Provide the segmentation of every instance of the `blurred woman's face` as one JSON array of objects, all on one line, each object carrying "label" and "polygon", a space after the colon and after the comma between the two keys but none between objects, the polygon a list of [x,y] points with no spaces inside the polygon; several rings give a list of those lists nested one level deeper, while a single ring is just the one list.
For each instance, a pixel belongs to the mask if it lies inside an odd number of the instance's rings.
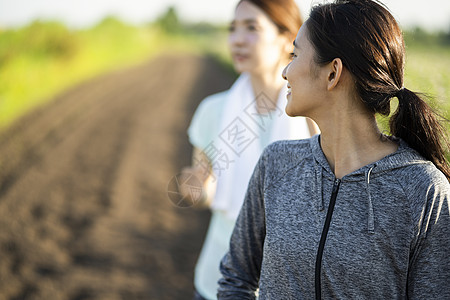
[{"label": "blurred woman's face", "polygon": [[250,2],[245,1],[240,3],[236,9],[234,19],[230,26],[229,44],[233,61],[235,68],[239,73],[246,72],[256,75],[268,72],[278,72],[284,58],[287,57],[287,48],[290,43],[286,37],[280,34],[277,27],[264,11]]}]

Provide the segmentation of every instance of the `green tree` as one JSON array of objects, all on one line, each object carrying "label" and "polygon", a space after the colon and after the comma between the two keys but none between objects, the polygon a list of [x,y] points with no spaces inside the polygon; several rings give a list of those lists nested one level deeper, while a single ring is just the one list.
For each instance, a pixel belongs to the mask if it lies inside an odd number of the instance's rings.
[{"label": "green tree", "polygon": [[156,26],[157,24],[160,28],[169,33],[177,33],[181,31],[182,27],[182,26],[179,20],[177,12],[175,7],[171,6],[170,6],[164,14],[159,17],[156,21]]}]

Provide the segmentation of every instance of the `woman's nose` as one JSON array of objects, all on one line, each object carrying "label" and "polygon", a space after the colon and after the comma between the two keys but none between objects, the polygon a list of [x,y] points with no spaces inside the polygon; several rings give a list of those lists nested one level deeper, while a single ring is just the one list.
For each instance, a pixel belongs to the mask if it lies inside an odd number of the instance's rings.
[{"label": "woman's nose", "polygon": [[239,45],[244,43],[245,41],[245,36],[243,32],[240,31],[242,30],[235,30],[234,32],[230,34],[230,40],[232,44],[236,44]]}]

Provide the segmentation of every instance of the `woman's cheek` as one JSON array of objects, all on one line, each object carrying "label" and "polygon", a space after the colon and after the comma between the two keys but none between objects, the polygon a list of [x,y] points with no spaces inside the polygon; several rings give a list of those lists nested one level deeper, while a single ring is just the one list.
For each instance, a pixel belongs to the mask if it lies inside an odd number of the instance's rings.
[{"label": "woman's cheek", "polygon": [[254,45],[258,44],[259,40],[259,38],[257,34],[250,33],[247,37],[247,40],[250,45]]}]

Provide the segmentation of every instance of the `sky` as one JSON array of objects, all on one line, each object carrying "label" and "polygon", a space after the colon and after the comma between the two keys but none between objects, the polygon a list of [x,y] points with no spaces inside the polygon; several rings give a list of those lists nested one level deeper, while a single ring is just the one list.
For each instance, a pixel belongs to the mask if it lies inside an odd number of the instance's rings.
[{"label": "sky", "polygon": [[[171,5],[175,6],[180,17],[184,20],[198,22],[202,21],[211,22],[227,23],[232,17],[235,4],[239,1],[221,0],[79,0],[75,1],[63,0],[0,0],[0,27],[17,27],[22,26],[36,19],[44,19],[59,20],[74,28],[82,28],[92,26],[108,15],[115,15],[127,22],[137,24],[148,22],[164,12]],[[450,30],[450,0],[381,0],[387,5],[402,27],[409,28],[416,26],[420,26],[430,31],[437,30]],[[296,0],[305,19],[312,4],[323,2],[325,0]]]}]

